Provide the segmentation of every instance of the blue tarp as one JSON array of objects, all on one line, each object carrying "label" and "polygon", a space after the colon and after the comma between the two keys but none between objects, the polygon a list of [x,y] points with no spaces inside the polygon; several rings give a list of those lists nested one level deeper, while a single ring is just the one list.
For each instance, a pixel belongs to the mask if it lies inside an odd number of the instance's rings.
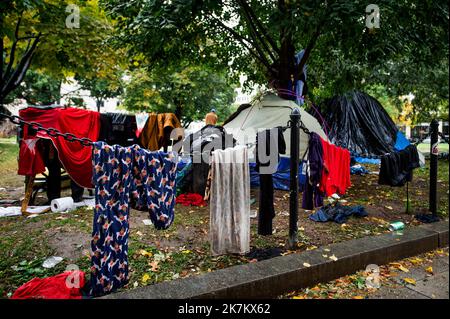
[{"label": "blue tarp", "polygon": [[[278,165],[277,172],[273,174],[273,184],[275,189],[284,190],[289,190],[290,182],[290,159],[286,157],[281,157]],[[257,163],[250,163],[250,169],[251,187],[259,187],[259,174],[255,168]],[[299,185],[302,185],[305,179],[305,176],[301,174],[302,170],[302,166],[300,163],[299,170]]]},{"label": "blue tarp", "polygon": [[[406,148],[410,143],[409,141],[401,131],[397,131],[396,141],[394,147],[395,151],[400,151]],[[360,157],[354,157],[354,158],[357,163],[364,164],[380,164],[380,160],[379,159]]]}]

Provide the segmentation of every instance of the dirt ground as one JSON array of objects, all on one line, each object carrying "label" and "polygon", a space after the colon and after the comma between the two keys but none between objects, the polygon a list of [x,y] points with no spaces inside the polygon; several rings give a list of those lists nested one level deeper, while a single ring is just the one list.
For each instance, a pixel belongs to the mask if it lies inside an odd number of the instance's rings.
[{"label": "dirt ground", "polygon": [[[176,204],[174,224],[168,230],[158,231],[142,222],[149,217],[146,213],[130,210],[130,231],[129,254],[131,279],[126,289],[208,272],[238,264],[256,261],[294,252],[286,249],[285,245],[288,237],[289,213],[289,194],[284,191],[275,191],[276,216],[273,225],[274,233],[270,236],[261,236],[257,234],[257,218],[251,218],[251,252],[245,256],[227,255],[215,257],[210,256],[208,239],[209,225],[209,207],[187,207]],[[23,216],[0,218],[0,296],[7,299],[20,285],[35,277],[47,277],[61,272],[70,264],[74,264],[89,274],[90,235],[92,228],[92,209],[82,208],[68,213],[47,213],[34,218],[28,218]],[[428,166],[416,170],[413,182],[409,185],[411,214],[406,214],[406,187],[396,188],[377,185],[378,176],[374,174],[362,176],[352,175],[352,186],[342,198],[344,205],[364,205],[369,217],[359,218],[352,217],[343,225],[332,222],[322,223],[314,222],[308,219],[310,212],[299,210],[299,251],[316,248],[323,245],[386,232],[388,222],[400,220],[410,227],[420,224],[413,216],[417,213],[428,212]],[[11,200],[19,200],[23,195],[23,178],[15,175],[13,163],[8,169],[3,161],[0,174],[0,201]],[[438,187],[439,213],[442,218],[447,218],[449,205],[448,200],[449,192],[448,161],[439,161]],[[65,259],[53,269],[42,268],[42,261],[51,256],[60,256]],[[251,207],[252,211],[258,209],[258,189],[252,189],[251,196],[257,200]],[[46,201],[45,194],[40,194],[36,202],[41,203]],[[365,165],[371,171],[378,171],[378,167]],[[69,194],[67,189],[64,194]]]}]

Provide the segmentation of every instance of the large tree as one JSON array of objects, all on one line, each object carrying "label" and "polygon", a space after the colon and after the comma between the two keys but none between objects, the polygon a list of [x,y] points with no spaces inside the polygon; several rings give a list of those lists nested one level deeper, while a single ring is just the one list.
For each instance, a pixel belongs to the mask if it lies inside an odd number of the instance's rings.
[{"label": "large tree", "polygon": [[62,82],[68,77],[78,76],[86,79],[101,78],[107,78],[111,73],[115,73],[122,63],[123,55],[120,49],[112,48],[106,40],[112,35],[114,22],[99,8],[97,0],[1,0],[0,8],[0,102],[6,98],[15,88],[19,86],[29,68],[52,77]]},{"label": "large tree", "polygon": [[[289,81],[300,79],[304,64],[309,64],[309,87],[335,94],[351,89],[387,82],[392,77],[398,78],[397,89],[407,95],[410,85],[401,86],[421,76],[410,71],[416,67],[426,73],[434,69],[442,69],[448,76],[448,61],[448,2],[441,0],[384,0],[376,1],[380,11],[380,28],[368,28],[366,24],[366,11],[367,1],[353,0],[320,1],[316,0],[174,0],[170,1],[116,0],[100,0],[118,23],[118,40],[130,46],[130,54],[144,54],[149,65],[161,65],[188,60],[223,68],[230,68],[229,76],[236,78],[243,73],[247,74],[249,84],[256,83],[269,85],[280,91],[290,89]],[[409,64],[407,69],[396,68],[393,75],[391,65]],[[295,54],[303,49],[304,53],[300,61],[296,63]],[[438,92],[440,100],[448,98],[448,93],[443,95]],[[424,81],[420,84],[428,86],[428,82]]]}]

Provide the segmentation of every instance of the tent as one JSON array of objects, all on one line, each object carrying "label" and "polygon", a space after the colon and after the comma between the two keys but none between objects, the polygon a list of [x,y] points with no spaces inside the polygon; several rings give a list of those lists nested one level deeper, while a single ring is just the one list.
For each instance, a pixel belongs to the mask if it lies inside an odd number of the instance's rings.
[{"label": "tent", "polygon": [[[287,125],[293,108],[297,108],[300,110],[301,120],[309,131],[316,133],[327,141],[327,137],[318,121],[311,115],[293,101],[283,99],[273,94],[267,94],[250,104],[244,104],[239,107],[237,111],[228,118],[224,123],[224,127],[228,133],[232,135],[237,140],[237,144],[249,145],[251,183],[253,187],[259,185],[259,175],[255,170],[255,160],[254,151],[256,139],[256,135],[259,130],[274,128],[274,127]],[[283,133],[286,143],[286,154],[282,155],[278,167],[277,172],[273,175],[274,187],[278,189],[289,190],[290,146],[290,128]],[[300,129],[300,156],[302,157],[306,150],[309,140],[309,136]]]},{"label": "tent", "polygon": [[365,93],[357,91],[353,91],[346,94],[333,97],[321,105],[321,110],[325,120],[324,126],[327,128],[328,136],[331,142],[339,146],[349,149],[356,161],[362,163],[379,163],[378,157],[390,152],[402,150],[407,147],[410,143],[402,133],[398,129],[393,121],[380,103],[373,97]]},{"label": "tent", "polygon": [[[293,108],[297,108],[300,110],[301,120],[310,132],[314,132],[326,140],[327,137],[318,121],[311,115],[293,101],[283,99],[273,94],[267,94],[253,103],[241,105],[237,111],[233,114],[224,122],[224,126],[227,132],[231,134],[237,140],[237,144],[254,144],[256,141],[256,135],[259,130],[268,129],[279,126],[287,126]],[[302,155],[306,150],[309,140],[309,136],[300,129],[300,154]],[[284,132],[284,136],[287,147],[286,156],[289,157],[290,153],[290,128]]]}]

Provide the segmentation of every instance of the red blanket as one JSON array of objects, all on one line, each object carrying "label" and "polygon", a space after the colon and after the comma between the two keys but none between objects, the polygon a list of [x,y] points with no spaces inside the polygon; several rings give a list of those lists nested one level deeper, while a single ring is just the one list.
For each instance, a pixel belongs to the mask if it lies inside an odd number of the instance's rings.
[{"label": "red blanket", "polygon": [[[58,152],[59,158],[63,166],[72,179],[80,186],[88,188],[92,188],[92,158],[91,160],[92,147],[86,147],[77,142],[70,142],[61,137],[50,137],[44,132],[38,132],[36,136],[29,135],[29,127],[25,126],[23,135],[24,141],[21,146],[19,157],[19,175],[32,175],[45,172],[45,169],[41,154],[34,148],[35,144],[34,139],[39,138],[46,138],[51,140]],[[26,121],[39,123],[45,128],[54,128],[63,133],[71,133],[80,138],[87,137],[93,141],[97,141],[100,129],[100,114],[96,112],[72,108],[39,109],[35,108],[27,108],[19,111],[19,116]]]}]

